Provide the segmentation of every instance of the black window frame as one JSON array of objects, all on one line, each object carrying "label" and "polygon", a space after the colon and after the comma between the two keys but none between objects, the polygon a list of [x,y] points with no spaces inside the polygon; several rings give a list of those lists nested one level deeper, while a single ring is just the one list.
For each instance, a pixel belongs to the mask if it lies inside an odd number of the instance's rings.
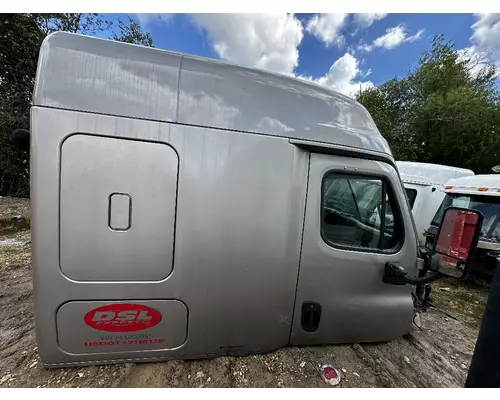
[{"label": "black window frame", "polygon": [[[324,173],[321,182],[320,223],[320,234],[324,242],[330,247],[342,250],[369,253],[382,254],[386,255],[395,254],[401,251],[405,241],[405,224],[399,201],[397,200],[396,193],[392,184],[388,178],[384,174],[370,173],[358,173],[346,172],[342,170],[332,169]],[[371,248],[367,247],[346,245],[333,242],[327,238],[324,232],[324,222],[325,210],[324,206],[325,194],[325,182],[327,177],[332,174],[346,178],[377,179],[382,180],[382,199],[387,194],[389,197],[394,218],[395,234],[397,238],[396,244],[392,249]],[[385,226],[385,218],[381,218],[380,233]],[[399,231],[396,231],[396,219],[399,219]],[[385,202],[382,202],[382,204],[385,214]]]}]

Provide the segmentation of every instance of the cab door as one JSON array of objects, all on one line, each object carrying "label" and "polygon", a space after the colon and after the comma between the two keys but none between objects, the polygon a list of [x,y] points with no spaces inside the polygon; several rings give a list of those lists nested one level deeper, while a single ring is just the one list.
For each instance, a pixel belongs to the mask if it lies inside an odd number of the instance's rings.
[{"label": "cab door", "polygon": [[384,266],[388,262],[398,262],[411,276],[416,274],[417,245],[414,228],[401,183],[393,166],[383,162],[323,154],[311,153],[310,157],[308,189],[301,258],[292,331],[290,341],[293,345],[389,341],[402,335],[410,329],[413,316],[413,306],[410,286],[396,286],[383,283]]}]

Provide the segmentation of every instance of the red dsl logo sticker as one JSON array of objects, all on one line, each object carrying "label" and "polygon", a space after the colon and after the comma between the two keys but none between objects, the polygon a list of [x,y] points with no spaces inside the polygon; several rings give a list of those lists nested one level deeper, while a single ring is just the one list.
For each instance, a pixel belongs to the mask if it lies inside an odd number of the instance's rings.
[{"label": "red dsl logo sticker", "polygon": [[156,310],[147,306],[138,304],[126,304],[120,303],[118,304],[111,304],[99,307],[88,312],[84,318],[85,323],[92,328],[104,331],[117,332],[129,332],[142,330],[150,328],[158,324],[162,320],[162,315]]}]

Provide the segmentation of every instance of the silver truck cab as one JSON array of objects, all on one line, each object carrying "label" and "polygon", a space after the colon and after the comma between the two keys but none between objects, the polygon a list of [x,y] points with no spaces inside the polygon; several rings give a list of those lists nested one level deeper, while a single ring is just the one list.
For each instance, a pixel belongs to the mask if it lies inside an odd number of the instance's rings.
[{"label": "silver truck cab", "polygon": [[414,310],[411,286],[383,283],[386,263],[399,263],[410,276],[417,273],[417,237],[410,209],[390,148],[366,110],[353,99],[306,81],[198,57],[66,33],[55,33],[46,38],[40,51],[31,118],[31,190],[33,269],[36,329],[40,358],[46,367],[195,358],[268,352],[284,346],[389,341],[404,335],[411,327]]}]

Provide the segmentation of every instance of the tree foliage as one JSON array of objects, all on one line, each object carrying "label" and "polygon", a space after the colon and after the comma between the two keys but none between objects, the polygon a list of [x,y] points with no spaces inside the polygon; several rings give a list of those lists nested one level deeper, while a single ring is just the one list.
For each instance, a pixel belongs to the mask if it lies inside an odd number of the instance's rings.
[{"label": "tree foliage", "polygon": [[390,144],[396,159],[443,164],[472,169],[477,173],[491,173],[491,168],[500,163],[500,143],[498,139],[500,132],[500,97],[496,85],[496,76],[498,72],[494,66],[484,62],[485,58],[480,55],[468,55],[454,49],[453,43],[445,42],[443,36],[436,36],[429,51],[423,53],[416,68],[400,79],[395,78],[375,88],[368,89],[358,95],[356,99],[367,108],[381,132]]},{"label": "tree foliage", "polygon": [[31,98],[36,72],[39,50],[42,42],[46,35],[56,31],[64,31],[88,35],[97,35],[107,37],[114,40],[148,46],[153,46],[152,36],[147,32],[143,32],[139,24],[128,17],[128,22],[123,22],[120,18],[115,25],[102,15],[93,13],[86,14],[70,13],[52,13],[50,14],[0,14],[0,195],[15,196],[29,196],[29,154],[13,146],[10,142],[10,136],[15,129],[29,129]]},{"label": "tree foliage", "polygon": [[128,17],[129,21],[128,24],[124,23],[119,17],[118,22],[118,32],[113,34],[112,39],[118,41],[129,43],[139,44],[150,47],[153,47],[153,41],[150,32],[143,32],[139,24]]}]

